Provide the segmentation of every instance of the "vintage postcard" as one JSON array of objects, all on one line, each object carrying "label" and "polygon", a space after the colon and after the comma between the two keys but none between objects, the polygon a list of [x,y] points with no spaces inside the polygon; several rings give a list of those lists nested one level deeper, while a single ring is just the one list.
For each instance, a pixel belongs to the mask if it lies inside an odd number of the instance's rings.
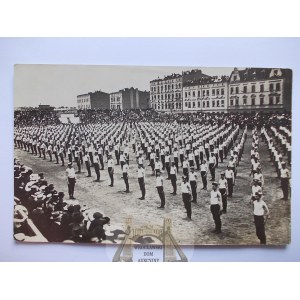
[{"label": "vintage postcard", "polygon": [[[227,68],[189,67],[116,66],[42,65],[15,65],[14,84],[14,239],[20,242],[91,243],[120,245],[113,260],[132,260],[133,250],[151,254],[153,249],[169,246],[164,252],[164,260],[186,260],[179,246],[186,245],[285,245],[290,243],[291,201],[290,189],[291,167],[291,116],[292,70],[277,67],[271,68],[235,67]],[[147,262],[158,258],[142,257]]]}]

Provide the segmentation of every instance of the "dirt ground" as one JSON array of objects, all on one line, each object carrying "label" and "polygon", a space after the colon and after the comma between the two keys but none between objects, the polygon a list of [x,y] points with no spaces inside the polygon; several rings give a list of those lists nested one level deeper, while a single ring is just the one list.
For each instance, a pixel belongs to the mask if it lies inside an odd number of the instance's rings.
[{"label": "dirt ground", "polygon": [[[209,197],[212,183],[208,182],[208,191],[200,190],[202,186],[201,177],[199,175],[198,190],[198,203],[192,203],[192,222],[182,220],[186,216],[180,192],[182,169],[179,169],[178,184],[178,194],[174,196],[169,194],[173,191],[170,180],[165,180],[164,187],[166,198],[166,210],[157,210],[160,202],[155,185],[155,177],[151,176],[151,168],[146,166],[146,200],[138,200],[141,195],[137,178],[137,167],[132,151],[130,155],[130,168],[129,175],[130,193],[124,193],[125,185],[121,173],[120,165],[115,166],[115,180],[114,187],[109,187],[110,181],[107,170],[101,171],[101,182],[93,182],[96,176],[92,167],[92,177],[88,178],[85,168],[78,175],[74,195],[80,204],[86,204],[89,208],[98,210],[103,214],[111,218],[111,229],[125,229],[125,218],[131,217],[134,225],[147,225],[162,226],[164,218],[168,217],[172,219],[172,233],[179,245],[258,245],[259,241],[255,233],[255,226],[253,221],[252,208],[249,203],[251,191],[249,174],[251,166],[250,160],[251,138],[251,134],[249,130],[241,162],[239,166],[233,197],[228,199],[227,214],[222,215],[222,233],[218,235],[210,232],[214,229],[214,223],[210,212]],[[270,216],[266,225],[267,245],[282,245],[290,242],[290,201],[282,201],[282,192],[280,186],[280,180],[276,178],[275,167],[270,163],[266,145],[260,141],[259,150],[261,158],[262,171],[265,179],[265,186],[263,199],[270,208]],[[44,172],[47,181],[55,185],[56,190],[63,191],[68,196],[65,174],[65,168],[48,160],[44,160],[19,149],[15,149],[15,157],[19,158],[22,163],[31,167],[35,173]],[[216,169],[216,180],[220,179],[220,173],[227,167],[227,159]],[[167,177],[166,171],[162,176]]]}]

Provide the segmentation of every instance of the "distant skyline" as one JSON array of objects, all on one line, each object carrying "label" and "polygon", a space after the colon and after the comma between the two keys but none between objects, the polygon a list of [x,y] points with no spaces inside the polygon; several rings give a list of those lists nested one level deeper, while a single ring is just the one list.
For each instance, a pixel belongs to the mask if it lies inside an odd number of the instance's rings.
[{"label": "distant skyline", "polygon": [[56,107],[65,106],[72,107],[77,106],[77,95],[84,94],[98,90],[109,93],[115,92],[121,89],[133,87],[143,91],[145,90],[149,91],[150,87],[150,81],[158,78],[162,78],[167,75],[193,69],[201,69],[203,73],[211,76],[218,75],[230,75],[234,67],[221,67],[223,68],[194,66],[181,67],[159,66],[155,67],[149,66],[117,66],[85,65],[29,65],[15,65],[14,84],[14,107],[19,107],[30,106],[35,107],[41,104],[48,104]]}]

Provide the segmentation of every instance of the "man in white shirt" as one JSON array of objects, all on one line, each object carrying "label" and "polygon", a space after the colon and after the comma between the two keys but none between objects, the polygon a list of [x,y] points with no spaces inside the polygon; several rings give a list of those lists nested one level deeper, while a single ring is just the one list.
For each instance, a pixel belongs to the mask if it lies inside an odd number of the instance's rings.
[{"label": "man in white shirt", "polygon": [[181,187],[182,197],[185,209],[186,209],[187,216],[184,220],[191,221],[192,210],[191,207],[191,188],[189,183],[188,182],[187,176],[182,176],[182,180]]},{"label": "man in white shirt", "polygon": [[208,166],[205,159],[203,159],[200,165],[200,172],[202,180],[203,185],[202,190],[207,190],[207,178]]},{"label": "man in white shirt", "polygon": [[171,183],[173,188],[173,192],[170,194],[176,195],[177,193],[177,182],[176,184],[177,178],[177,170],[176,166],[174,162],[171,163],[170,171],[170,175]]},{"label": "man in white shirt", "polygon": [[161,205],[157,208],[160,209],[164,209],[165,203],[165,196],[163,186],[163,176],[162,178],[161,173],[159,170],[156,175],[156,187],[161,201]]},{"label": "man in white shirt", "polygon": [[216,160],[215,156],[213,152],[211,152],[211,154],[209,158],[209,167],[211,175],[211,181],[215,181],[215,172],[216,164]]},{"label": "man in white shirt", "polygon": [[196,173],[195,172],[194,167],[193,165],[190,169],[189,178],[192,194],[193,199],[192,202],[196,203],[197,201],[197,181],[198,177]]},{"label": "man in white shirt", "polygon": [[83,157],[83,160],[85,163],[88,174],[87,177],[91,177],[91,167],[90,169],[91,165],[90,158],[87,152],[86,151]]},{"label": "man in white shirt", "polygon": [[156,175],[159,170],[161,173],[162,165],[160,161],[159,162],[159,157],[156,157],[155,160],[155,169]]},{"label": "man in white shirt", "polygon": [[68,187],[68,191],[70,199],[75,199],[74,196],[74,191],[76,180],[76,176],[75,171],[73,167],[73,163],[68,163],[68,168],[66,170],[66,174]]},{"label": "man in white shirt", "polygon": [[234,172],[228,164],[226,171],[225,169],[225,177],[227,181],[228,187],[228,197],[232,197],[233,189],[234,182],[235,178]]},{"label": "man in white shirt", "polygon": [[281,165],[282,166],[280,174],[281,182],[281,186],[283,193],[283,200],[288,200],[289,189],[289,185],[290,173],[286,166],[286,163],[284,162],[282,162]]},{"label": "man in white shirt", "polygon": [[113,187],[114,181],[114,162],[112,158],[112,156],[110,153],[108,156],[108,163],[107,161],[108,168],[108,172],[111,182],[109,186],[112,187]]},{"label": "man in white shirt", "polygon": [[213,188],[211,192],[210,203],[210,208],[215,224],[215,229],[213,232],[217,234],[221,233],[221,225],[222,227],[221,219],[220,217],[223,209],[222,204],[222,198],[221,193],[217,190],[218,184],[215,182],[213,182],[212,185]]},{"label": "man in white shirt", "polygon": [[92,155],[93,161],[94,169],[97,177],[95,181],[96,182],[100,182],[100,160],[97,152],[95,152],[93,156]]},{"label": "man in white shirt", "polygon": [[141,200],[144,200],[145,198],[145,192],[146,194],[145,185],[144,179],[145,177],[145,171],[142,165],[140,163],[138,166],[138,180],[140,189],[142,193],[142,197],[138,198]]},{"label": "man in white shirt", "polygon": [[126,161],[125,161],[123,165],[122,171],[123,173],[123,179],[126,187],[126,191],[124,192],[129,193],[129,188],[128,175],[129,167]]},{"label": "man in white shirt", "polygon": [[221,178],[219,180],[219,190],[221,194],[222,198],[222,202],[223,208],[222,213],[227,213],[227,192],[228,186],[227,179],[225,177],[225,172],[222,172],[221,174]]},{"label": "man in white shirt", "polygon": [[[253,203],[253,207],[254,221],[256,229],[256,234],[259,240],[260,240],[260,244],[266,244],[265,225],[267,219],[269,215],[269,211],[268,207],[265,202],[261,199],[262,195],[262,193],[258,192],[255,196],[252,203]],[[265,220],[265,216],[266,214],[266,218]]]}]

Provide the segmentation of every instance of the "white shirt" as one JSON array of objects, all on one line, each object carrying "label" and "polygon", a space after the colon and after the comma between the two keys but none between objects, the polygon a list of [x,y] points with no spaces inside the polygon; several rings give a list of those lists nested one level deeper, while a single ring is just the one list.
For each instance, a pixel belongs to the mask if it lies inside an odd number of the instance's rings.
[{"label": "white shirt", "polygon": [[252,196],[255,196],[257,192],[262,192],[262,188],[258,185],[257,186],[253,185],[252,188]]},{"label": "white shirt", "polygon": [[156,187],[158,187],[163,186],[163,177],[162,176],[158,176],[157,178],[156,176]]},{"label": "white shirt", "polygon": [[281,169],[281,178],[289,178],[290,176],[289,171],[286,167],[285,169]]},{"label": "white shirt", "polygon": [[194,173],[190,172],[189,175],[190,182],[191,181],[197,181],[197,175],[194,171]]},{"label": "white shirt", "polygon": [[184,193],[190,193],[191,189],[190,185],[187,181],[186,183],[182,182],[181,185],[181,192]]},{"label": "white shirt", "polygon": [[129,168],[128,164],[124,164],[122,169],[123,173],[128,173]]},{"label": "white shirt", "polygon": [[209,159],[209,164],[216,164],[216,160],[215,156],[210,156]]},{"label": "white shirt", "polygon": [[138,168],[138,178],[144,178],[145,176],[145,170],[142,168]]},{"label": "white shirt", "polygon": [[161,170],[162,165],[160,161],[156,161],[155,164],[155,169],[157,170]]},{"label": "white shirt", "polygon": [[221,205],[221,201],[222,197],[220,192],[218,191],[216,191],[212,190],[211,192],[211,196],[210,201],[211,205],[215,205],[217,204]]},{"label": "white shirt", "polygon": [[176,176],[177,170],[176,166],[171,166],[170,169],[170,174],[174,175],[175,174]]},{"label": "white shirt", "polygon": [[229,169],[225,170],[225,177],[228,178],[234,178],[234,174],[233,170],[227,170]]},{"label": "white shirt", "polygon": [[68,178],[76,178],[75,170],[72,166],[72,168],[68,168],[66,169],[66,173]]},{"label": "white shirt", "polygon": [[204,163],[200,165],[200,171],[203,172],[205,171],[206,173],[208,171],[208,167],[206,163],[205,165]]},{"label": "white shirt", "polygon": [[227,181],[224,177],[224,179],[220,178],[222,179],[219,179],[219,187],[220,189],[224,189],[227,188]]},{"label": "white shirt", "polygon": [[109,159],[107,163],[108,165],[108,167],[113,167],[114,165],[113,159]]},{"label": "white shirt", "polygon": [[254,215],[259,216],[263,216],[264,214],[264,207],[267,207],[266,203],[262,200],[259,201],[255,200],[257,201],[253,201],[254,209]]}]

